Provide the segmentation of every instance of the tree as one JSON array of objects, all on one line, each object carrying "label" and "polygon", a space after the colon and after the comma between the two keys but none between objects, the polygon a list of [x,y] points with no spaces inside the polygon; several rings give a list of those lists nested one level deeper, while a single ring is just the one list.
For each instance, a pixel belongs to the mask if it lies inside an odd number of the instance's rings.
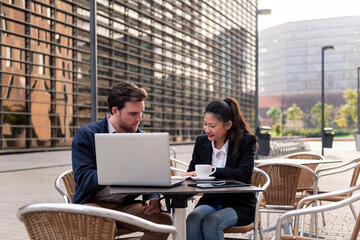
[{"label": "tree", "polygon": [[293,103],[292,106],[287,109],[287,118],[290,120],[298,120],[303,119],[304,114],[302,110],[295,104],[297,103]]},{"label": "tree", "polygon": [[336,120],[335,120],[339,127],[346,127],[344,128],[352,129],[357,121],[358,121],[357,116],[357,110],[358,112],[357,105],[357,90],[347,89],[344,92],[344,93],[343,97],[346,103],[346,104],[340,106],[340,111],[338,115]]},{"label": "tree", "polygon": [[277,123],[281,118],[281,110],[280,108],[275,106],[276,107],[272,107],[267,111],[266,115],[270,118],[272,119],[273,124]]},{"label": "tree", "polygon": [[281,124],[279,123],[277,123],[273,125],[274,132],[276,136],[280,136],[282,133]]},{"label": "tree", "polygon": [[[335,118],[333,117],[335,113],[334,106],[330,104],[326,104],[325,102],[324,107],[324,114],[325,126],[323,127],[329,126],[331,120]],[[322,105],[320,101],[318,101],[311,110],[312,117],[315,117],[317,123],[317,127],[320,128],[321,128],[322,113]]]}]

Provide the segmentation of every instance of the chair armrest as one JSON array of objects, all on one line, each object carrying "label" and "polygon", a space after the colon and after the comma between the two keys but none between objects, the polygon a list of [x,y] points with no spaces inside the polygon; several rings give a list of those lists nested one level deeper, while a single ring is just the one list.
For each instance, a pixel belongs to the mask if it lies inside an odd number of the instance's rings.
[{"label": "chair armrest", "polygon": [[333,166],[327,167],[322,167],[315,172],[319,173],[323,171],[326,171],[340,168],[356,163],[358,161],[360,161],[360,158],[356,158],[358,159],[354,159],[350,161],[344,162],[346,163],[338,164]]},{"label": "chair armrest", "polygon": [[158,224],[144,219],[133,215],[122,212],[117,211],[99,207],[89,206],[77,204],[55,203],[40,203],[34,204],[26,205],[20,208],[17,213],[17,216],[20,221],[22,221],[22,215],[31,212],[38,212],[47,211],[71,213],[89,215],[100,217],[109,218],[121,222],[125,222],[132,225],[142,228],[157,232],[166,233],[173,233],[178,232],[174,226],[162,224]]},{"label": "chair armrest", "polygon": [[60,187],[60,182],[63,177],[64,176],[70,172],[74,171],[71,169],[68,170],[62,173],[55,179],[54,184],[55,188],[63,198],[65,202],[66,203],[70,203],[70,200],[67,194],[67,193],[64,192]]},{"label": "chair armrest", "polygon": [[178,168],[172,167],[170,167],[171,170],[180,172],[184,173],[188,172],[186,170]]},{"label": "chair armrest", "polygon": [[189,166],[189,164],[185,162],[174,158],[170,158],[170,161],[176,163],[180,164],[187,167]]},{"label": "chair armrest", "polygon": [[[352,166],[351,163],[347,163],[343,165],[340,165],[336,168],[329,168],[319,169],[319,171],[317,173],[319,177],[319,178],[325,176],[336,174],[348,171],[358,166],[360,166],[360,162],[355,163],[354,164],[352,160]],[[359,160],[360,160],[360,159],[356,159]]]},{"label": "chair armrest", "polygon": [[312,195],[302,198],[298,203],[296,209],[301,209],[306,202],[311,201],[319,200],[330,197],[335,196],[339,196],[352,192],[360,190],[360,185],[357,185],[350,188],[341,190],[334,191],[320,194]]}]

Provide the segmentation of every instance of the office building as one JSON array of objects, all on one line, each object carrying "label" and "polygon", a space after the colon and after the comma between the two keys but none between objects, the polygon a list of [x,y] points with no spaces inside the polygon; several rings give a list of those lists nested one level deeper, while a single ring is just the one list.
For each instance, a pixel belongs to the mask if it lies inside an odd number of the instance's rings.
[{"label": "office building", "polygon": [[266,29],[260,32],[259,53],[259,85],[260,105],[267,100],[261,100],[262,97],[273,97],[278,99],[277,102],[283,102],[284,106],[291,106],[294,102],[307,112],[312,108],[317,101],[321,101],[321,63],[322,47],[330,45],[334,46],[334,50],[327,50],[325,53],[325,73],[324,77],[325,89],[325,103],[340,106],[343,102],[342,98],[343,92],[346,88],[357,89],[357,69],[360,65],[360,16],[348,16],[342,17],[290,22]]},{"label": "office building", "polygon": [[[149,95],[140,128],[147,132],[170,132],[171,142],[184,142],[193,141],[197,135],[202,134],[203,108],[206,103],[212,100],[232,96],[238,100],[247,121],[252,124],[254,119],[255,63],[255,25],[257,0],[228,1],[222,0],[98,0],[96,16],[97,44],[97,89],[98,121],[108,113],[107,102],[108,90],[116,83],[122,80],[131,81],[146,89]],[[90,2],[83,0],[2,0],[0,4],[1,37],[0,108],[0,151],[28,149],[53,149],[70,148],[73,137],[79,127],[91,121],[91,95],[90,74],[94,69],[90,69]]]}]

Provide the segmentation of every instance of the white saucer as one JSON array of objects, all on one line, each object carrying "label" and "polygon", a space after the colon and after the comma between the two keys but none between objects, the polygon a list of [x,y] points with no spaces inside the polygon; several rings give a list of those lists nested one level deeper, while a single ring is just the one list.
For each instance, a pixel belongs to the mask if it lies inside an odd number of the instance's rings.
[{"label": "white saucer", "polygon": [[191,177],[192,180],[199,181],[206,181],[213,180],[216,178],[213,176],[206,177],[204,178],[200,178],[196,176]]}]

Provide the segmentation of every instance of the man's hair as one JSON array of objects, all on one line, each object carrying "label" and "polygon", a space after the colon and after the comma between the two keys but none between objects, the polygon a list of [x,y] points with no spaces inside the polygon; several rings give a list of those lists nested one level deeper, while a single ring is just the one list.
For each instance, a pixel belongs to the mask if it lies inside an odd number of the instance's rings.
[{"label": "man's hair", "polygon": [[147,93],[145,89],[139,87],[133,83],[126,81],[122,81],[122,82],[115,84],[110,91],[108,97],[108,104],[111,115],[112,113],[112,107],[116,107],[120,111],[124,106],[126,102],[145,101],[147,97]]}]

